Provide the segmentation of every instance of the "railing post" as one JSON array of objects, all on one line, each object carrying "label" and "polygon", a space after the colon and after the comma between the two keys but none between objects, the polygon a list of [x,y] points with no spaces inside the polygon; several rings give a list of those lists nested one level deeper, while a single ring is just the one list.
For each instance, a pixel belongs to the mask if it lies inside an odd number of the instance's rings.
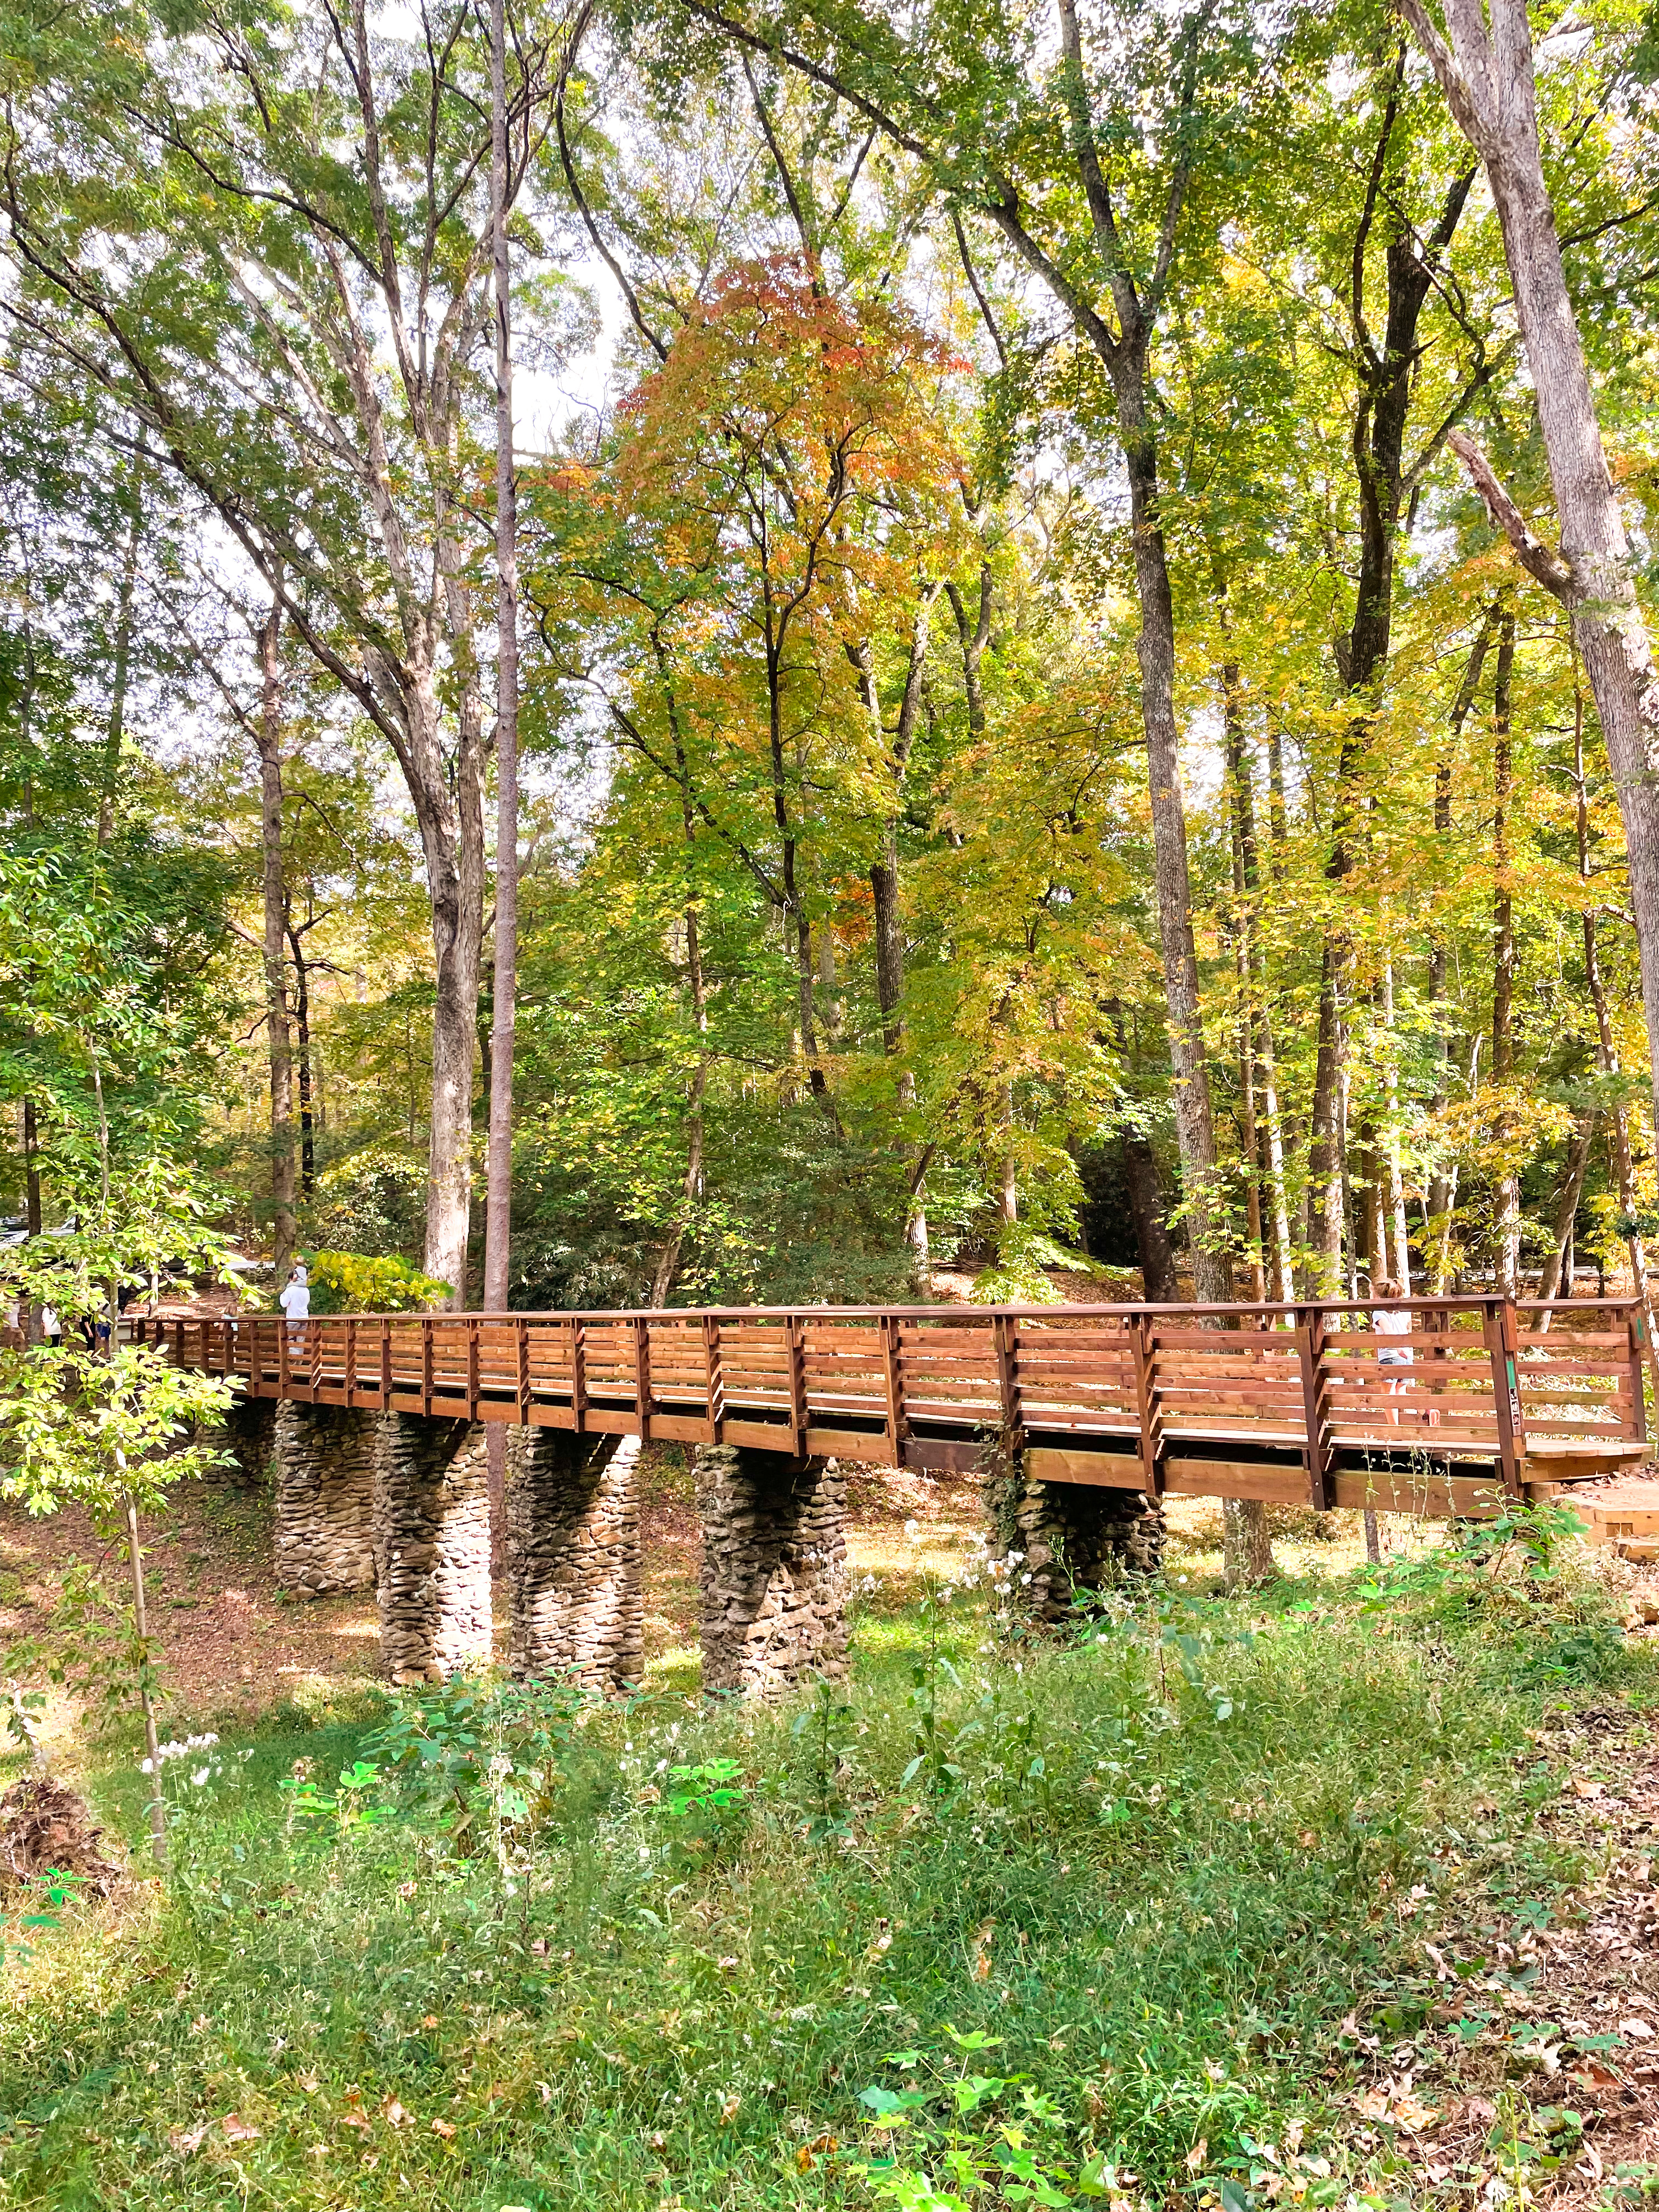
[{"label": "railing post", "polygon": [[389,1411],[392,1388],[392,1334],[390,1322],[383,1320],[380,1324],[380,1382],[381,1411]]},{"label": "railing post", "polygon": [[647,1317],[640,1314],[634,1320],[634,1335],[636,1407],[641,1444],[649,1440],[651,1410],[651,1360]]},{"label": "railing post", "polygon": [[708,1441],[712,1443],[718,1443],[722,1414],[723,1386],[719,1317],[705,1311],[702,1322],[707,1398]]},{"label": "railing post", "polygon": [[800,1315],[791,1313],[786,1318],[786,1346],[793,1453],[798,1458],[805,1456],[808,1416],[805,1376],[805,1325]]},{"label": "railing post", "polygon": [[1161,1410],[1156,1372],[1156,1346],[1148,1316],[1133,1316],[1130,1326],[1135,1376],[1144,1494],[1153,1503],[1164,1497],[1165,1486],[1164,1441],[1161,1426]]},{"label": "railing post", "polygon": [[517,1389],[520,1425],[529,1425],[531,1386],[529,1360],[529,1322],[520,1317],[514,1322],[517,1367]]},{"label": "railing post", "polygon": [[904,1393],[899,1324],[890,1314],[882,1314],[880,1324],[887,1407],[887,1424],[895,1468],[902,1466],[902,1446],[908,1431],[904,1408]]},{"label": "railing post", "polygon": [[1648,1433],[1645,1399],[1645,1377],[1643,1336],[1647,1324],[1639,1305],[1634,1305],[1626,1315],[1627,1352],[1631,1407],[1626,1431],[1634,1441],[1645,1442]]},{"label": "railing post", "polygon": [[1491,1361],[1500,1468],[1505,1491],[1512,1498],[1522,1496],[1522,1462],[1525,1449],[1525,1432],[1518,1387],[1516,1314],[1513,1302],[1504,1297],[1483,1301],[1484,1332]]},{"label": "railing post", "polygon": [[998,1313],[993,1316],[994,1342],[996,1356],[1005,1438],[1011,1455],[1024,1450],[1024,1436],[1018,1363],[1018,1323],[1015,1316]]},{"label": "railing post", "polygon": [[580,1320],[573,1320],[570,1325],[570,1419],[578,1437],[582,1433],[582,1424],[587,1418],[587,1347],[582,1338],[582,1325]]},{"label": "railing post", "polygon": [[468,1419],[475,1423],[478,1416],[479,1382],[479,1363],[478,1321],[473,1320],[467,1324],[467,1362],[466,1378]]},{"label": "railing post", "polygon": [[284,1317],[277,1322],[277,1395],[285,1401],[289,1395],[291,1385],[289,1332],[292,1324]]},{"label": "railing post", "polygon": [[1314,1510],[1327,1510],[1330,1504],[1330,1453],[1328,1425],[1325,1360],[1325,1316],[1322,1307],[1298,1308],[1296,1334],[1301,1375],[1305,1433],[1304,1460],[1309,1482],[1310,1503]]},{"label": "railing post", "polygon": [[354,1404],[357,1381],[356,1363],[356,1338],[357,1324],[355,1316],[347,1318],[344,1383],[345,1402],[349,1408]]},{"label": "railing post", "polygon": [[423,1414],[431,1416],[434,1375],[434,1340],[435,1322],[428,1316],[422,1320],[422,1373],[421,1386]]}]

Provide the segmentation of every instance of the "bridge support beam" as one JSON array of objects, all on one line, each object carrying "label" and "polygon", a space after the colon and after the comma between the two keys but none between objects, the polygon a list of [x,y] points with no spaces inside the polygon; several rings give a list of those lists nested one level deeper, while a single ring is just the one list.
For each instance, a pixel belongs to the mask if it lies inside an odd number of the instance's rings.
[{"label": "bridge support beam", "polygon": [[701,1579],[702,1688],[763,1697],[781,1695],[814,1674],[839,1680],[847,1674],[846,1483],[834,1460],[796,1460],[785,1455],[729,1446],[704,1446],[696,1454],[697,1489],[705,1537]]},{"label": "bridge support beam", "polygon": [[[286,1401],[252,1401],[232,1409],[228,1444],[241,1458],[234,1423],[242,1411],[271,1413],[270,1455],[275,1458],[275,1577],[279,1589],[305,1598],[368,1588],[375,1580],[373,1523],[380,1416],[374,1413]],[[241,1425],[248,1450],[258,1453],[259,1424],[250,1419]]]},{"label": "bridge support beam", "polygon": [[441,1680],[470,1664],[487,1663],[493,1653],[487,1453],[483,1427],[462,1421],[392,1413],[382,1419],[374,1488],[374,1553],[383,1663],[394,1683]]},{"label": "bridge support beam", "polygon": [[1016,1547],[1024,1552],[1031,1582],[1020,1587],[1031,1613],[1041,1621],[1054,1624],[1067,1614],[1077,1590],[1096,1590],[1126,1574],[1153,1574],[1161,1566],[1165,1531],[1162,1509],[1138,1492],[1100,1486],[1030,1480],[1020,1476],[1012,1501]]},{"label": "bridge support beam", "polygon": [[638,1684],[643,1672],[643,1611],[637,1438],[577,1437],[568,1431],[530,1426],[508,1431],[507,1537],[511,1603],[510,1668],[519,1680],[573,1672],[586,1687],[617,1693]]}]

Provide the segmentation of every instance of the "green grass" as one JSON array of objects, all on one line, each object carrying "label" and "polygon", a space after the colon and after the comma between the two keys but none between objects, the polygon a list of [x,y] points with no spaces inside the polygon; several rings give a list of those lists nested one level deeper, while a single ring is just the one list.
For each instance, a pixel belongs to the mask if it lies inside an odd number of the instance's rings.
[{"label": "green grass", "polygon": [[[1418,1946],[1430,1929],[1472,1953],[1555,1902],[1579,1870],[1533,1826],[1535,1808],[1563,1786],[1526,1737],[1550,1702],[1649,1695],[1646,1657],[1623,1647],[1591,1585],[1535,1596],[1463,1569],[1415,1571],[1382,1607],[1347,1584],[1290,1586],[1249,1610],[1165,1593],[1121,1605],[1086,1640],[1046,1645],[1000,1639],[975,1601],[864,1620],[853,1685],[777,1711],[703,1704],[662,1684],[629,1707],[558,1719],[532,1778],[498,1777],[459,1840],[428,1794],[407,1793],[383,1821],[298,1820],[279,1781],[303,1759],[323,1786],[363,1752],[364,1725],[276,1728],[228,1752],[231,1781],[198,1792],[180,1764],[173,1879],[43,1938],[0,2008],[0,2204],[46,2208],[315,2207],[750,2208],[868,2203],[866,2090],[925,2082],[976,2033],[997,2040],[972,2066],[1025,2080],[960,2123],[982,2149],[1033,2092],[1024,2136],[1064,2175],[1106,2154],[1129,2201],[1247,2201],[1253,2146],[1302,2123],[1308,2203],[1417,2202],[1406,2160],[1356,2152],[1343,2130],[1358,2021],[1409,2039],[1435,2002]],[[735,1768],[733,1803],[675,1807],[674,1769]],[[99,1801],[136,1836],[143,1813],[135,1777],[108,1773]],[[494,1725],[475,1688],[450,1701],[447,1736]],[[516,1783],[536,1802],[534,1824],[511,1820]]]}]

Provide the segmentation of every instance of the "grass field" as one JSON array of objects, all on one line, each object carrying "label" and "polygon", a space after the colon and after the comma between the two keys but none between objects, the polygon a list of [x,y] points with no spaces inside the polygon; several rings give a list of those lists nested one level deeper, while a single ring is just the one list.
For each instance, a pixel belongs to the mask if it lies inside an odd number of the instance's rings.
[{"label": "grass field", "polygon": [[[1434,1555],[1397,1565],[1382,1589],[1352,1571],[1285,1581],[1246,1606],[1170,1585],[1118,1596],[1067,1638],[1025,1640],[974,1589],[946,1598],[926,1574],[860,1618],[854,1680],[777,1711],[705,1703],[668,1671],[621,1709],[474,1682],[396,1708],[339,1700],[327,1725],[296,1708],[167,1769],[175,1813],[173,1872],[76,1908],[9,1967],[0,2019],[0,2205],[49,2208],[245,2207],[716,2208],[1094,2203],[1215,2206],[1638,2201],[1649,2185],[1640,2160],[1590,2159],[1598,2077],[1628,2085],[1622,2004],[1551,1984],[1548,1943],[1607,1865],[1584,1735],[1643,1771],[1656,1668],[1590,1578]],[[90,1778],[104,1815],[137,1838],[143,1790],[128,1757]]]}]

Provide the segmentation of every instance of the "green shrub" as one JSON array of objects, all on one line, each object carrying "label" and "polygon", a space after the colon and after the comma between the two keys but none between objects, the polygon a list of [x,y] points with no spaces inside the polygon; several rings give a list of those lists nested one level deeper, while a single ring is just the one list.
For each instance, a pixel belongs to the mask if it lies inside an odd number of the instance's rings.
[{"label": "green shrub", "polygon": [[319,1251],[308,1261],[313,1311],[319,1314],[422,1311],[430,1310],[449,1296],[449,1286],[426,1275],[397,1255],[375,1256],[335,1251]]}]

